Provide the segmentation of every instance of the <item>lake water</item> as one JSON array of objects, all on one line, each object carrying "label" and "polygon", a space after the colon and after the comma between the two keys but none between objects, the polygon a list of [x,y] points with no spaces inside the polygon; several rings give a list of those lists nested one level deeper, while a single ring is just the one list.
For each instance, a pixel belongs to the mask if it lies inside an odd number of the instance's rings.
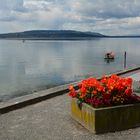
[{"label": "lake water", "polygon": [[[55,86],[79,80],[86,78],[90,76],[100,76],[109,73],[119,71],[123,69],[124,61],[124,52],[127,51],[127,67],[132,67],[140,64],[140,38],[111,38],[107,39],[103,38],[101,39],[90,40],[78,41],[27,41],[23,42],[19,40],[0,40],[0,100],[2,101],[19,96],[31,93],[38,90],[45,89]],[[113,51],[116,57],[114,61],[109,63],[104,60],[104,54],[109,51]]]}]

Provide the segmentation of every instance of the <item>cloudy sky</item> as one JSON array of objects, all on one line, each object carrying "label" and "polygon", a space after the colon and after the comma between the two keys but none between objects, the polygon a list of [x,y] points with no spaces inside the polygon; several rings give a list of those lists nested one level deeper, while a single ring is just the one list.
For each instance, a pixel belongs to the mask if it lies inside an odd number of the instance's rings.
[{"label": "cloudy sky", "polygon": [[140,0],[0,0],[0,33],[12,32],[25,31],[23,30],[46,29],[71,30],[88,31],[99,32],[108,35],[113,35],[140,34]]}]

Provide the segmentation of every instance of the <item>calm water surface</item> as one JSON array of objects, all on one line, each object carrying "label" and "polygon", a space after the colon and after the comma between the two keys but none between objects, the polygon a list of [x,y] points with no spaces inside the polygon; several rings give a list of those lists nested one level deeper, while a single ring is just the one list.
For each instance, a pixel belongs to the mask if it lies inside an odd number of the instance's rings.
[{"label": "calm water surface", "polygon": [[[80,80],[87,77],[92,75],[95,76],[101,76],[102,74],[106,74],[111,72],[115,72],[123,69],[123,61],[124,63],[123,57],[125,50],[127,53],[127,67],[135,66],[140,64],[140,38],[123,38],[117,39],[113,38],[111,39],[101,39],[78,41],[27,41],[23,42],[19,40],[0,40],[0,99],[1,101],[31,93],[38,90],[50,88],[50,87],[67,83],[74,81]],[[107,63],[104,59],[104,54],[109,51],[113,51],[116,55],[115,61]]]}]

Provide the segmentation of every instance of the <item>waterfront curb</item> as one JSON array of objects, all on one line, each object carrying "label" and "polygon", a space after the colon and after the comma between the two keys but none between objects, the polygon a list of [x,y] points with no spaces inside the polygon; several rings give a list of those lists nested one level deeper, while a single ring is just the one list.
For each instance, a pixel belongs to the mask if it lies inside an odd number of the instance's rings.
[{"label": "waterfront curb", "polygon": [[37,92],[35,92],[32,94],[19,97],[15,98],[5,102],[0,103],[0,114],[3,114],[8,112],[14,110],[25,107],[26,106],[34,104],[48,99],[64,94],[68,92],[68,88],[66,88],[70,85],[62,85],[64,86],[60,86],[56,87],[41,91]]},{"label": "waterfront curb", "polygon": [[116,72],[117,75],[122,75],[126,74],[131,75],[128,73],[132,72],[132,73],[138,70],[140,70],[140,66],[137,66],[137,67],[126,69],[123,70],[119,72]]},{"label": "waterfront curb", "polygon": [[[32,94],[19,97],[15,98],[5,102],[1,102],[0,105],[0,114],[8,113],[8,112],[18,109],[40,102],[60,95],[68,93],[69,90],[68,89],[69,85],[73,85],[75,89],[78,89],[78,83],[81,81],[76,81],[78,82],[72,82],[74,83],[67,84],[60,86],[59,86],[45,90],[37,92],[35,92]],[[126,69],[115,73],[118,75],[129,75],[127,74],[131,75],[131,73],[136,72],[134,71],[140,70],[140,66],[137,66],[137,67]],[[102,78],[100,77],[96,78],[98,79]]]}]

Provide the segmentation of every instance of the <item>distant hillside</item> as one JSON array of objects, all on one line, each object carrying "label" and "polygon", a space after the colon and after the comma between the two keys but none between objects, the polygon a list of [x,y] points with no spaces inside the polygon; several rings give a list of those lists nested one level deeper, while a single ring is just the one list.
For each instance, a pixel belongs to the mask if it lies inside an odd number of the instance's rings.
[{"label": "distant hillside", "polygon": [[83,39],[99,37],[105,37],[105,36],[99,33],[91,32],[84,32],[69,30],[33,30],[29,31],[19,32],[14,33],[10,33],[0,34],[0,38],[3,39],[9,39],[7,38],[14,39]]}]

